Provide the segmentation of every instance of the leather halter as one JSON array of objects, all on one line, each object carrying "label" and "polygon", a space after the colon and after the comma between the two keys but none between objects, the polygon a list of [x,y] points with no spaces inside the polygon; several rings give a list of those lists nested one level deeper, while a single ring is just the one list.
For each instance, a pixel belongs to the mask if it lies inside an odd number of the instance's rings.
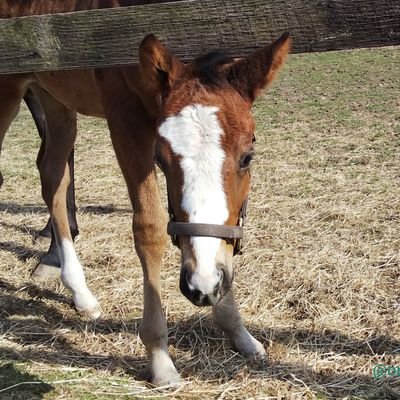
[{"label": "leather halter", "polygon": [[199,223],[181,222],[176,221],[170,200],[168,195],[168,202],[169,222],[167,226],[167,233],[170,235],[172,243],[179,248],[179,243],[178,236],[194,236],[211,237],[224,239],[232,243],[233,242],[234,249],[233,254],[241,254],[243,234],[243,228],[247,215],[247,205],[248,199],[246,198],[241,207],[239,214],[238,223],[236,226],[232,225],[223,225]]}]

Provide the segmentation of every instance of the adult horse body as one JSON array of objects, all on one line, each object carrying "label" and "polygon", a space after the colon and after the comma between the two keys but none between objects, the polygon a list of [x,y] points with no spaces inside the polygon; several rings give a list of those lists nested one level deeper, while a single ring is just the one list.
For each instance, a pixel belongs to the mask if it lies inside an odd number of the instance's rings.
[{"label": "adult horse body", "polygon": [[[68,161],[76,136],[76,113],[106,118],[117,158],[125,179],[134,211],[133,224],[135,247],[142,265],[144,277],[144,308],[139,334],[149,354],[153,384],[161,385],[180,379],[167,350],[167,327],[160,300],[160,267],[167,240],[167,219],[161,203],[154,168],[155,159],[166,177],[171,212],[175,222],[191,228],[196,224],[212,227],[226,227],[217,232],[234,230],[250,187],[249,166],[253,152],[254,122],[251,115],[251,106],[258,94],[271,82],[282,65],[290,47],[290,38],[285,34],[273,43],[240,60],[232,60],[219,53],[213,53],[184,65],[152,35],[146,36],[139,49],[139,65],[125,67],[36,73],[0,76],[0,144],[17,111],[27,88],[33,87],[46,116],[48,128],[39,167],[43,197],[49,209],[55,238],[53,256],[60,259],[62,283],[70,289],[77,309],[92,318],[97,318],[102,310],[86,283],[82,266],[75,251],[67,217],[66,190],[70,180]],[[230,337],[238,350],[244,355],[263,358],[266,353],[261,343],[251,336],[242,323],[232,292],[232,259],[236,236],[202,232],[197,229],[179,231],[173,226],[181,252],[180,288],[184,295],[196,305],[212,305],[215,320]]]},{"label": "adult horse body", "polygon": [[[0,3],[0,19],[25,16],[55,13],[61,13],[94,9],[125,7],[127,6],[169,2],[174,0],[63,0],[55,0],[50,2],[46,0],[2,0]],[[36,95],[34,88],[30,88],[25,94],[24,99],[31,113],[34,120],[40,137],[42,141],[38,156],[37,163],[39,165],[44,151],[47,127],[46,117]],[[73,239],[78,235],[79,231],[76,216],[75,194],[74,181],[74,152],[72,151],[69,157],[68,163],[70,172],[70,183],[67,190],[67,204],[68,218]],[[59,275],[59,264],[55,250],[56,248],[54,242],[52,242],[49,253],[35,271],[35,275],[45,278],[52,275]],[[39,233],[38,238],[42,238],[54,239],[51,234],[50,218],[45,227]],[[0,171],[0,188],[3,183],[3,177]],[[55,270],[51,267],[57,267]],[[71,129],[73,125],[71,122]]]}]

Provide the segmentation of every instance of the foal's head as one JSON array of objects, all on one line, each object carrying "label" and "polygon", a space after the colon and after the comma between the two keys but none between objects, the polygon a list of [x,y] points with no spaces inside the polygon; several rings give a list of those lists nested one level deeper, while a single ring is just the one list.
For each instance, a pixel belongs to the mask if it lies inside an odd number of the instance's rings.
[{"label": "foal's head", "polygon": [[197,231],[183,231],[177,238],[182,255],[180,286],[182,293],[196,305],[215,305],[230,288],[233,279],[232,258],[236,239],[230,239],[221,233],[219,237],[214,237],[213,230],[216,226],[235,226],[239,224],[240,211],[248,195],[250,184],[250,165],[254,152],[253,146],[255,125],[251,112],[253,102],[266,86],[272,81],[283,64],[290,47],[289,34],[285,34],[272,44],[260,49],[246,58],[234,60],[220,53],[211,53],[188,64],[183,64],[152,35],[145,38],[140,49],[140,67],[147,86],[160,98],[161,109],[157,125],[157,134],[155,150],[155,159],[165,175],[169,194],[170,211],[175,221],[193,224],[182,224],[187,228],[199,223],[208,225],[210,236],[202,230],[201,237]]}]

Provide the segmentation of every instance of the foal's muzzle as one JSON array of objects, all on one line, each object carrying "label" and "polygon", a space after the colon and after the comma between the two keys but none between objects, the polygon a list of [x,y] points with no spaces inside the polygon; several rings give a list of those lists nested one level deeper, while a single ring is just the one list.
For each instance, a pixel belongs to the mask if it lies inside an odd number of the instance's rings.
[{"label": "foal's muzzle", "polygon": [[229,288],[226,288],[231,285],[227,281],[226,275],[223,268],[218,268],[220,278],[213,290],[212,293],[204,293],[199,290],[191,285],[192,273],[189,268],[184,266],[181,270],[180,279],[180,289],[182,293],[187,298],[195,305],[200,307],[203,306],[211,306],[217,304],[221,298]]},{"label": "foal's muzzle", "polygon": [[[168,197],[168,208],[170,220],[167,227],[167,231],[171,238],[173,244],[179,248],[180,247],[179,236],[190,237],[210,237],[224,240],[233,246],[233,255],[237,254],[241,254],[241,250],[243,234],[243,226],[246,218],[247,202],[247,197],[244,201],[239,212],[237,225],[222,225],[202,223],[182,222],[176,221],[169,196]],[[198,306],[207,306],[217,304],[221,298],[230,288],[232,283],[233,275],[226,273],[226,269],[224,265],[219,265],[216,270],[219,275],[219,279],[209,281],[209,286],[216,285],[213,288],[207,287],[207,293],[203,293],[198,287],[190,283],[192,278],[193,270],[190,266],[183,266],[181,270],[180,283],[180,290],[192,303]],[[231,280],[227,277],[232,275]]]}]

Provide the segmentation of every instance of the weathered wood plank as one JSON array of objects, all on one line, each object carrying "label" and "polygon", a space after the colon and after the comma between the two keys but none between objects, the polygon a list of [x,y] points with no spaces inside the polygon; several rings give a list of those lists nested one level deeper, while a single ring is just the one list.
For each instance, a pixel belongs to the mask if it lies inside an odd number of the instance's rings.
[{"label": "weathered wood plank", "polygon": [[241,56],[266,43],[286,30],[290,31],[294,41],[293,52],[320,51],[400,44],[400,1],[384,0],[246,0],[231,0],[227,1],[201,0],[101,10],[94,10],[64,14],[44,15],[14,19],[0,20],[0,73],[21,72],[108,66],[137,63],[137,47],[147,33],[154,33],[161,39],[181,58],[187,60],[216,48],[226,48],[233,56]]}]

